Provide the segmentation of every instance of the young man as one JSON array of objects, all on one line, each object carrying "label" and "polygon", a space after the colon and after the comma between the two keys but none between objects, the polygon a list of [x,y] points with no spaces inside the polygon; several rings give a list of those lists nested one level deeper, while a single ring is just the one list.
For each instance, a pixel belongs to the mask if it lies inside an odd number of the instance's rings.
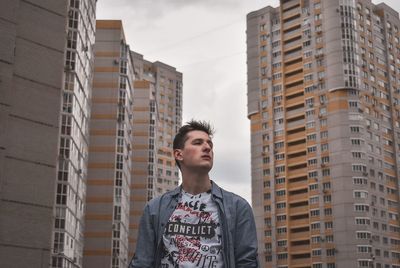
[{"label": "young man", "polygon": [[170,268],[181,267],[190,268],[194,267],[209,268],[245,268],[258,267],[257,254],[257,241],[255,224],[253,214],[250,206],[244,199],[232,193],[225,191],[209,178],[209,172],[213,165],[213,143],[211,139],[213,131],[208,123],[192,121],[181,127],[173,142],[174,156],[182,174],[182,185],[174,190],[150,201],[146,206],[140,224],[136,252],[130,264],[130,268],[151,268],[155,267]]}]

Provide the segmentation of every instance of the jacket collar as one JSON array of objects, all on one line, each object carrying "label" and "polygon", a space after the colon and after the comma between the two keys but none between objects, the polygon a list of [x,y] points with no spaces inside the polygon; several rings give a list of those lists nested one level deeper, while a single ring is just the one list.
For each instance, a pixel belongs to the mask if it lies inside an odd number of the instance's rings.
[{"label": "jacket collar", "polygon": [[[222,193],[221,189],[215,182],[211,180],[212,187],[211,188],[211,192],[213,196],[218,198],[221,199],[222,199]],[[182,190],[182,183],[181,185],[177,187],[173,190],[167,193],[169,195],[172,197],[179,197],[180,194]]]}]

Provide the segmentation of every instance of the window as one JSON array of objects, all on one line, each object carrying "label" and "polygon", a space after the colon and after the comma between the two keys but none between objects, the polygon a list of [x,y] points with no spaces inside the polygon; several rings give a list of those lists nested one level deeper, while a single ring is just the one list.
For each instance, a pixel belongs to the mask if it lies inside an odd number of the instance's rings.
[{"label": "window", "polygon": [[310,191],[317,190],[318,188],[318,184],[310,184],[309,187]]},{"label": "window", "polygon": [[330,182],[326,182],[324,183],[323,184],[323,188],[324,190],[331,189],[331,185]]},{"label": "window", "polygon": [[368,198],[368,192],[366,191],[355,191],[353,192],[354,198],[362,198],[364,199]]},{"label": "window", "polygon": [[310,210],[310,215],[311,217],[315,217],[320,215],[320,211],[317,209],[313,210]]},{"label": "window", "polygon": [[[315,256],[320,256],[322,254],[322,250],[320,249],[314,249],[312,250],[312,254],[313,258]],[[320,267],[322,267],[321,265]],[[314,268],[314,265],[313,266]]]},{"label": "window", "polygon": [[287,228],[285,227],[281,227],[277,228],[277,233],[279,234],[283,234],[287,232]]},{"label": "window", "polygon": [[287,240],[278,240],[277,242],[277,246],[282,247],[288,246],[287,245]]},{"label": "window", "polygon": [[356,238],[359,239],[369,239],[367,240],[371,239],[371,233],[367,231],[357,231],[356,234]]},{"label": "window", "polygon": [[310,81],[314,80],[313,79],[313,74],[308,74],[304,76],[304,80],[305,82]]},{"label": "window", "polygon": [[331,195],[324,195],[323,197],[324,203],[331,203],[332,197],[331,199]]},{"label": "window", "polygon": [[321,139],[325,139],[328,138],[328,131],[322,131],[320,134]]},{"label": "window", "polygon": [[286,221],[286,217],[287,219],[286,215],[277,215],[276,218],[277,221]]},{"label": "window", "polygon": [[311,204],[317,204],[319,201],[319,196],[312,196],[314,197],[310,197],[309,202]]},{"label": "window", "polygon": [[285,171],[285,166],[276,166],[275,169],[275,173],[280,173]]},{"label": "window", "polygon": [[315,158],[311,159],[309,159],[308,162],[308,166],[313,166],[317,165],[317,159]]},{"label": "window", "polygon": [[316,134],[311,134],[307,135],[307,141],[312,141],[316,140]]},{"label": "window", "polygon": [[276,204],[276,208],[278,209],[282,209],[286,208],[286,203],[284,202],[280,202]]},{"label": "window", "polygon": [[324,211],[324,215],[327,216],[332,215],[333,211],[332,213],[332,208],[325,208]]},{"label": "window", "polygon": [[356,217],[355,220],[356,225],[370,225],[370,218],[362,217]]},{"label": "window", "polygon": [[283,177],[281,178],[279,178],[275,179],[275,184],[284,184],[285,182],[285,178]]},{"label": "window", "polygon": [[282,196],[286,195],[286,191],[282,189],[283,190],[280,190],[276,191],[276,195],[278,196]]},{"label": "window", "polygon": [[276,73],[272,75],[272,79],[275,80],[280,79],[282,77],[282,73]]},{"label": "window", "polygon": [[279,260],[283,260],[288,258],[288,254],[286,253],[280,253],[277,255],[277,259]]},{"label": "window", "polygon": [[311,239],[311,243],[320,243],[321,241],[321,237],[319,236],[312,236]]},{"label": "window", "polygon": [[369,210],[369,205],[363,204],[355,204],[354,206],[354,210],[357,212],[368,212]]},{"label": "window", "polygon": [[318,172],[316,171],[312,171],[308,173],[308,177],[310,178],[314,178],[318,177]]},{"label": "window", "polygon": [[330,169],[323,169],[322,172],[322,176],[325,176],[323,177],[328,176],[330,175]]},{"label": "window", "polygon": [[313,230],[320,229],[320,222],[315,222],[311,223],[311,229]]},{"label": "window", "polygon": [[316,152],[316,146],[312,146],[307,148],[307,152],[310,153]]},{"label": "window", "polygon": [[322,152],[327,151],[328,151],[329,147],[329,146],[326,142],[325,144],[321,144],[321,150]]},{"label": "window", "polygon": [[321,156],[321,161],[324,165],[325,164],[329,163],[329,156],[324,156],[322,158]]},{"label": "window", "polygon": [[335,249],[333,248],[329,249],[326,249],[326,255],[329,256],[334,256],[335,254]]}]

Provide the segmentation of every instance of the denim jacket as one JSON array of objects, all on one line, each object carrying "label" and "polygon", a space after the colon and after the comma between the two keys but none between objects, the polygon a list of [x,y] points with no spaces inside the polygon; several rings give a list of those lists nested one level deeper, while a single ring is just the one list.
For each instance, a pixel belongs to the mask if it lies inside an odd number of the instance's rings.
[{"label": "denim jacket", "polygon": [[[244,199],[237,195],[224,190],[213,182],[211,191],[213,200],[216,202],[219,212],[222,233],[222,241],[224,265],[225,268],[246,268],[259,267],[257,257],[258,246],[254,218],[252,210],[249,204]],[[162,247],[162,237],[166,226],[169,219],[176,207],[180,197],[181,191],[181,186],[174,190],[166,193],[159,197],[152,199],[145,207],[143,215],[141,219],[140,224],[135,255],[131,261],[129,268],[149,268],[160,267]]]}]

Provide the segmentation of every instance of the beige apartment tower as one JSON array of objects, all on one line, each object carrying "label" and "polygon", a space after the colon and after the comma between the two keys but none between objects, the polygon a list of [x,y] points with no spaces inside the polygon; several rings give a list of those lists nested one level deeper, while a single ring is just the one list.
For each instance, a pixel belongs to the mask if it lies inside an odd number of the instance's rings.
[{"label": "beige apartment tower", "polygon": [[268,6],[247,15],[248,105],[248,116],[251,126],[252,202],[255,215],[259,242],[259,251],[262,267],[356,268],[400,268],[399,178],[400,120],[400,22],[398,13],[385,4],[374,5],[370,0],[281,0],[278,8]]},{"label": "beige apartment tower", "polygon": [[84,267],[97,267],[118,268],[127,267],[129,262],[128,249],[130,193],[132,171],[132,127],[133,87],[134,77],[131,53],[126,41],[121,20],[98,20],[96,23],[95,62],[93,86],[92,109],[90,125],[90,139],[87,187],[87,205],[85,221],[86,225],[85,232]]},{"label": "beige apartment tower", "polygon": [[2,267],[82,267],[83,231],[83,218],[86,188],[89,104],[92,80],[95,7],[96,1],[88,0],[57,1],[45,2],[16,0],[0,2],[1,33],[0,40],[0,228],[0,258]]},{"label": "beige apartment tower", "polygon": [[135,75],[133,109],[133,163],[132,161],[133,173],[131,190],[130,235],[130,240],[129,255],[132,256],[136,247],[136,240],[140,217],[143,213],[143,209],[148,200],[178,186],[179,182],[179,172],[174,160],[172,146],[173,139],[182,122],[182,74],[173,67],[158,61],[154,63],[144,59],[142,55],[132,51],[134,65]]}]

